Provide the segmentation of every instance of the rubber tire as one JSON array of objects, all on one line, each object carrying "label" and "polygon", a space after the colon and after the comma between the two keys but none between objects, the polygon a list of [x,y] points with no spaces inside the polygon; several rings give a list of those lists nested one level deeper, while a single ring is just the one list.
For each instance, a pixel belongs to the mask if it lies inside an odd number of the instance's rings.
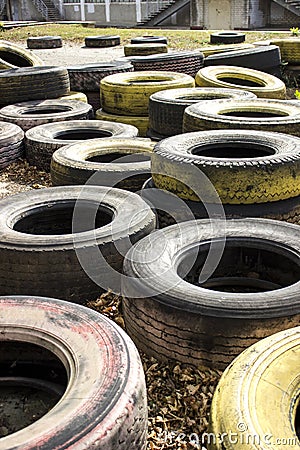
[{"label": "rubber tire", "polygon": [[122,123],[134,126],[138,129],[138,135],[141,137],[146,137],[146,134],[149,127],[149,116],[135,116],[111,114],[107,112],[100,108],[95,113],[95,118],[98,120],[102,120],[114,122]]},{"label": "rubber tire", "polygon": [[283,62],[287,62],[290,64],[300,64],[300,38],[298,38],[292,37],[294,38],[280,39],[272,39],[270,42],[271,45],[275,45],[279,46],[281,54],[281,58]]},{"label": "rubber tire", "polygon": [[[31,425],[1,439],[2,444],[7,449],[30,449],[51,450],[55,448],[93,449],[106,450],[135,448],[142,450],[146,449],[147,411],[146,389],[142,364],[135,346],[123,330],[103,315],[85,307],[50,298],[14,296],[15,297],[0,297],[1,315],[0,323],[2,348],[6,342],[13,340],[22,343],[30,343],[45,348],[56,355],[66,367],[68,374],[68,386],[61,400],[45,415]],[[15,366],[20,361],[14,361]]]},{"label": "rubber tire", "polygon": [[145,36],[134,37],[136,38],[131,38],[131,44],[138,44],[151,43],[164,44],[168,44],[168,40],[167,37],[163,36],[147,35],[143,35]]},{"label": "rubber tire", "polygon": [[128,72],[132,72],[134,69],[133,65],[129,62],[125,61],[112,61],[108,62],[104,62],[91,64],[76,65],[67,67],[70,79],[70,86],[71,90],[83,92],[92,92],[97,91],[99,97],[100,80],[106,76],[111,75],[117,73]]},{"label": "rubber tire", "polygon": [[91,36],[85,37],[85,46],[87,47],[100,48],[107,47],[111,47],[120,45],[120,36],[118,35],[104,35],[102,36]]},{"label": "rubber tire", "polygon": [[[93,112],[91,105],[80,101],[57,99],[59,100],[49,100],[39,101],[23,102],[7,106],[0,109],[0,120],[17,124],[19,126],[25,131],[42,124],[65,121],[88,119],[92,118]],[[48,113],[37,114],[39,110],[44,111],[48,111],[52,109],[56,112]],[[64,111],[57,112],[57,108]],[[29,113],[33,110],[32,114]]]},{"label": "rubber tire", "polygon": [[193,77],[195,77],[197,73],[203,66],[204,62],[204,58],[203,53],[196,51],[179,51],[169,53],[152,55],[146,56],[129,57],[129,59],[133,65],[135,71],[142,71],[157,70],[170,71],[184,73]]},{"label": "rubber tire", "polygon": [[82,92],[80,92],[70,91],[69,93],[59,98],[59,99],[64,100],[80,101],[81,102],[88,103],[88,100],[86,95]]},{"label": "rubber tire", "polygon": [[[25,146],[26,150],[26,158],[30,165],[36,166],[39,169],[49,172],[50,168],[51,159],[54,152],[61,147],[72,144],[76,144],[81,141],[96,139],[88,136],[85,137],[85,133],[92,133],[92,135],[98,135],[97,142],[99,138],[116,137],[121,138],[137,136],[137,129],[132,126],[95,120],[72,120],[67,122],[60,122],[41,125],[37,127],[32,128],[26,132]],[[71,133],[73,132],[78,135],[78,139],[63,139],[62,135],[66,133]]]},{"label": "rubber tire", "polygon": [[[231,88],[240,89],[250,91],[257,95],[257,97],[285,99],[286,97],[286,87],[282,80],[269,74],[257,70],[233,66],[219,65],[221,66],[211,66],[200,69],[195,78],[196,86]],[[247,86],[242,84],[238,84],[238,82],[226,82],[221,79],[241,80],[241,83],[249,82],[257,84],[255,86]]]},{"label": "rubber tire", "polygon": [[[132,191],[139,191],[150,173],[150,168],[151,154],[155,144],[148,139],[140,138],[123,138],[95,140],[79,144],[75,144],[62,147],[53,154],[51,165],[51,178],[53,185],[84,185],[95,172],[99,175],[95,181],[95,183],[101,182],[102,186],[111,186]],[[110,162],[92,162],[87,160],[92,156],[109,156],[110,153],[120,153],[120,156],[133,155],[143,153],[148,154],[148,160],[140,162],[128,162],[118,163],[118,160]],[[114,182],[117,178],[120,182]]]},{"label": "rubber tire", "polygon": [[141,56],[157,54],[163,53],[167,53],[168,51],[168,46],[165,44],[150,43],[146,44],[128,44],[124,45],[124,55],[127,56]]},{"label": "rubber tire", "polygon": [[217,129],[231,129],[271,131],[285,133],[296,136],[300,136],[300,105],[285,101],[259,98],[252,100],[216,100],[213,102],[202,102],[201,105],[193,105],[185,109],[183,121],[183,132],[214,130]]},{"label": "rubber tire", "polygon": [[27,47],[30,49],[48,49],[61,48],[63,45],[62,38],[59,36],[40,36],[36,37],[28,37],[27,40]]},{"label": "rubber tire", "polygon": [[201,105],[203,101],[221,99],[252,99],[256,98],[255,94],[246,91],[240,90],[216,88],[183,88],[177,89],[159,91],[151,95],[149,101],[149,127],[156,133],[166,137],[182,133],[183,118],[184,112],[186,107],[199,102]]},{"label": "rubber tire", "polygon": [[[299,368],[297,364],[300,354],[300,327],[297,326],[270,336],[253,345],[236,358],[230,366],[224,372],[214,393],[211,409],[209,431],[212,436],[222,436],[222,440],[218,439],[207,447],[211,450],[217,450],[233,448],[227,433],[229,429],[231,434],[236,437],[234,448],[238,450],[254,450],[258,448],[256,443],[260,441],[259,448],[265,450],[272,448],[283,450],[287,448],[299,448],[299,441],[295,429],[298,400],[299,378]],[[247,440],[247,436],[256,437]]]},{"label": "rubber tire", "polygon": [[[217,221],[213,227],[210,220],[190,221],[168,227],[162,231],[158,230],[132,247],[126,256],[123,268],[125,275],[123,293],[124,297],[123,308],[126,330],[140,350],[160,360],[174,360],[189,364],[223,370],[238,354],[255,342],[275,332],[295,326],[299,321],[300,304],[299,281],[284,288],[249,294],[237,292],[222,292],[197,286],[183,280],[178,273],[178,265],[187,251],[199,245],[205,245],[213,239],[223,238],[236,240],[245,240],[249,246],[252,239],[262,249],[271,249],[279,254],[283,249],[289,253],[290,265],[294,257],[299,259],[299,244],[300,230],[298,226],[272,220],[250,218],[242,220],[231,220],[226,222],[226,230]],[[273,265],[273,269],[278,270],[278,266]]]},{"label": "rubber tire", "polygon": [[[144,184],[140,193],[141,197],[150,205],[157,218],[157,228],[161,228],[178,223],[196,219],[208,219],[208,210],[213,211],[213,204],[205,204],[198,201],[183,200],[183,205],[177,203],[176,207],[171,211],[171,207],[174,194],[156,187],[151,177]],[[251,217],[263,218],[283,221],[295,224],[300,225],[300,196],[285,200],[256,204],[223,204],[224,212],[227,219],[241,219]],[[215,214],[214,218],[218,218],[218,213]]]},{"label": "rubber tire", "polygon": [[4,106],[26,101],[56,98],[60,97],[69,93],[70,89],[69,77],[66,69],[58,67],[30,67],[0,71],[0,92],[1,90],[0,106]]},{"label": "rubber tire", "polygon": [[[118,233],[112,237],[111,224],[80,233],[76,233],[77,248],[84,243],[84,248],[88,251],[96,244],[105,259],[115,270],[120,271],[123,263],[123,257],[118,250],[117,244],[128,237],[133,243],[152,231],[155,226],[155,217],[151,210],[138,195],[124,190],[95,186],[88,186],[83,190],[83,186],[64,186],[33,190],[0,200],[1,211],[0,226],[0,253],[1,257],[0,272],[0,291],[2,295],[25,295],[30,291],[32,295],[51,296],[76,303],[82,303],[88,300],[96,299],[104,289],[93,282],[80,265],[74,245],[74,234],[29,234],[18,231],[18,224],[21,218],[27,217],[22,229],[30,230],[30,220],[33,222],[33,226],[48,230],[55,225],[57,233],[57,227],[63,225],[63,219],[72,222],[66,215],[65,203],[75,202],[79,197],[95,204],[101,205],[101,200],[105,194],[105,209],[114,216],[112,220],[118,229]],[[101,262],[97,261],[97,274],[102,272]],[[34,217],[30,218],[34,212],[39,212],[40,216],[39,221]],[[58,206],[60,213],[48,209]],[[124,202],[127,198],[126,211]],[[9,225],[14,222],[14,229]]]},{"label": "rubber tire", "polygon": [[210,55],[217,53],[231,51],[240,50],[244,49],[255,48],[254,44],[243,43],[241,44],[231,44],[213,45],[215,46],[211,45],[205,47],[201,47],[200,46],[199,51],[203,53],[206,58]]},{"label": "rubber tire", "polygon": [[24,133],[21,128],[16,125],[0,121],[0,170],[6,167],[11,163],[16,161],[18,158],[23,156],[24,150]]},{"label": "rubber tire", "polygon": [[147,116],[149,100],[150,95],[160,90],[167,89],[171,89],[183,87],[195,87],[194,79],[188,75],[173,72],[155,71],[146,73],[142,71],[138,72],[117,74],[103,78],[100,83],[100,100],[103,110],[112,114],[136,116]]},{"label": "rubber tire", "polygon": [[231,31],[223,31],[221,32],[211,33],[210,36],[210,43],[213,44],[232,44],[241,43],[245,41],[245,34],[243,33]]},{"label": "rubber tire", "polygon": [[34,53],[24,49],[20,46],[8,41],[0,40],[0,70],[9,69],[15,69],[20,67],[43,66],[46,64],[36,55]]},{"label": "rubber tire", "polygon": [[274,45],[262,46],[249,49],[239,50],[216,54],[206,57],[204,63],[204,67],[220,65],[226,65],[244,67],[259,70],[280,78],[282,77],[281,70],[281,56],[279,47]]},{"label": "rubber tire", "polygon": [[[268,132],[245,130],[212,130],[212,131],[188,133],[168,138],[159,142],[155,147],[151,162],[152,178],[157,187],[171,192],[184,199],[198,201],[200,200],[189,187],[192,181],[197,186],[198,178],[195,173],[195,166],[206,175],[216,190],[222,202],[226,204],[247,204],[271,202],[292,198],[300,195],[300,185],[299,181],[300,173],[300,139],[286,134]],[[214,152],[229,144],[231,149],[246,150],[245,157],[222,157],[215,156]],[[207,186],[202,186],[202,198],[209,203],[212,202],[211,187],[208,183]],[[251,149],[262,151],[263,157],[259,152],[258,156],[251,157]],[[201,156],[201,151],[208,149],[214,153],[206,156]],[[192,154],[192,150],[197,148],[198,154]]]}]

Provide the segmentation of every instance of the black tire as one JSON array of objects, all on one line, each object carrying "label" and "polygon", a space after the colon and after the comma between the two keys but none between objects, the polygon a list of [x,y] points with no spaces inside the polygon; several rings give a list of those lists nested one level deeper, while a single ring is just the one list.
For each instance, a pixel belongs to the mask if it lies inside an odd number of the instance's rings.
[{"label": "black tire", "polygon": [[252,99],[256,98],[255,94],[245,91],[232,89],[212,88],[183,88],[177,89],[159,91],[151,95],[149,101],[149,126],[154,132],[165,137],[182,133],[183,119],[185,108],[193,104],[208,100],[225,99]]},{"label": "black tire", "polygon": [[10,124],[5,122],[0,122],[0,170],[4,168],[16,160],[23,155],[24,149],[24,133],[21,128],[14,124]]},{"label": "black tire", "polygon": [[[6,449],[29,449],[52,450],[56,448],[72,448],[108,450],[135,448],[141,450],[146,449],[147,406],[145,380],[141,360],[133,343],[123,330],[104,316],[88,308],[51,298],[43,298],[31,296],[15,296],[13,297],[0,297],[1,314],[0,323],[2,377],[5,370],[8,375],[7,380],[16,381],[12,374],[25,374],[23,379],[29,386],[34,385],[35,368],[40,369],[43,378],[41,383],[42,389],[49,385],[48,378],[52,376],[55,382],[64,376],[66,388],[64,394],[48,413],[27,427],[1,438],[2,444]],[[45,373],[48,367],[53,369]]]},{"label": "black tire", "polygon": [[88,47],[111,47],[120,45],[120,36],[118,35],[114,35],[108,36],[104,35],[102,36],[91,36],[85,37],[85,46]]},{"label": "black tire", "polygon": [[261,46],[251,49],[246,49],[214,54],[205,58],[204,62],[204,66],[226,65],[250,68],[266,72],[279,78],[282,78],[281,69],[281,59],[279,46],[271,45],[269,46]]},{"label": "black tire", "polygon": [[0,109],[0,120],[17,124],[19,126],[25,131],[40,125],[54,122],[69,121],[77,119],[91,119],[93,115],[92,105],[79,101],[58,99],[60,100],[51,100],[24,102],[10,105]]},{"label": "black tire", "polygon": [[[50,167],[51,159],[54,152],[61,147],[77,143],[88,139],[118,137],[133,137],[137,136],[138,130],[131,126],[122,124],[95,120],[72,120],[68,122],[61,122],[42,125],[32,128],[26,132],[25,146],[26,150],[26,158],[31,165],[35,166],[39,169],[50,172]],[[82,184],[80,182],[71,184]]]},{"label": "black tire", "polygon": [[0,70],[14,69],[22,67],[40,66],[44,66],[44,62],[36,55],[20,46],[8,41],[2,40],[0,42]]},{"label": "black tire", "polygon": [[[209,216],[208,211],[214,211],[213,204],[184,200],[177,201],[173,194],[167,191],[156,188],[156,187],[151,177],[144,184],[140,193],[141,197],[150,205],[157,218],[157,227],[160,228],[178,223],[196,219],[207,219]],[[289,199],[273,202],[250,204],[241,204],[237,205],[231,204],[223,204],[224,212],[227,219],[241,219],[251,217],[263,218],[283,221],[295,224],[300,225],[300,196]],[[219,218],[217,209],[214,218]]]},{"label": "black tire", "polygon": [[157,70],[178,72],[187,74],[195,78],[197,72],[203,67],[204,63],[204,58],[203,53],[196,51],[178,51],[180,52],[165,53],[147,56],[143,56],[129,57],[129,59],[133,65],[135,71],[146,71]]},{"label": "black tire", "polygon": [[[159,230],[137,243],[128,253],[124,262],[124,272],[127,276],[124,280],[123,294],[125,298],[123,307],[126,329],[139,348],[161,360],[173,359],[189,364],[200,365],[222,370],[244,349],[260,339],[281,330],[293,327],[299,323],[300,304],[299,285],[300,273],[299,266],[300,248],[299,244],[300,230],[298,226],[267,219],[243,219],[224,222],[207,220],[191,221]],[[206,260],[210,271],[202,283],[198,284],[198,277]],[[216,244],[211,254],[206,258],[212,242]]]},{"label": "black tire", "polygon": [[3,106],[25,101],[57,98],[67,94],[70,90],[70,86],[68,72],[67,70],[59,67],[30,67],[0,71],[0,92],[1,90],[0,106]]},{"label": "black tire", "polygon": [[128,44],[124,45],[123,50],[124,48],[124,54],[126,57],[131,56],[142,56],[158,54],[167,53],[168,51],[168,47],[166,44],[154,43],[143,43],[141,44]]},{"label": "black tire", "polygon": [[[150,174],[150,169],[151,155],[154,145],[149,139],[139,138],[120,138],[116,139],[110,138],[111,139],[96,140],[62,147],[53,154],[51,165],[51,180],[54,185],[82,185],[86,183],[93,174],[97,173],[94,183],[106,186],[114,186],[121,189],[126,189],[132,191],[137,191],[141,189],[143,184]],[[122,162],[122,158],[118,163],[118,158],[127,156],[126,160]],[[88,160],[94,158],[95,162]]]},{"label": "black tire", "polygon": [[168,40],[167,37],[162,36],[148,35],[144,35],[146,36],[134,37],[136,38],[131,38],[131,44],[135,44],[152,43],[157,43],[168,44]]},{"label": "black tire", "polygon": [[31,37],[27,38],[27,47],[30,49],[46,49],[61,48],[63,45],[62,38],[59,36],[40,36],[36,37]]},{"label": "black tire", "polygon": [[209,182],[201,184],[201,197],[202,201],[215,203],[217,198],[212,191],[213,186],[222,202],[226,204],[248,204],[272,202],[300,196],[300,189],[298,183],[300,159],[300,138],[282,133],[243,130],[213,130],[204,132],[187,133],[162,140],[155,147],[151,163],[152,178],[157,187],[171,192],[186,200],[200,201],[199,194],[195,194],[195,186],[199,187],[200,171],[208,178]]},{"label": "black tire", "polygon": [[100,88],[100,80],[106,76],[111,75],[117,73],[128,72],[132,72],[134,68],[130,61],[112,61],[110,62],[106,62],[90,64],[79,65],[71,66],[67,67],[70,79],[70,86],[71,90],[83,92],[98,92],[98,97],[100,96],[99,92]]},{"label": "black tire", "polygon": [[[128,239],[133,243],[153,230],[155,224],[155,216],[141,198],[136,194],[114,188],[94,186],[65,186],[30,191],[1,200],[0,239],[0,295],[25,295],[30,291],[33,295],[50,296],[78,303],[97,298],[99,293],[115,287],[113,278],[105,277],[109,266],[118,273],[121,269]],[[88,257],[88,264],[92,264],[91,268],[82,267],[80,257]],[[97,273],[88,271],[97,266]],[[95,209],[99,211],[95,217]]]},{"label": "black tire", "polygon": [[210,36],[210,43],[213,44],[230,44],[241,43],[245,41],[245,34],[243,33],[231,31],[221,31],[223,32],[211,33]]},{"label": "black tire", "polygon": [[146,133],[146,136],[154,141],[159,141],[166,138],[166,136],[158,133],[154,130],[149,128]]},{"label": "black tire", "polygon": [[282,100],[257,98],[252,100],[236,99],[238,100],[217,100],[213,102],[203,102],[199,105],[195,104],[185,109],[183,121],[183,131],[186,132],[205,130],[224,129],[242,129],[268,131],[274,131],[293,135],[300,136],[300,104]]},{"label": "black tire", "polygon": [[89,104],[93,107],[93,111],[95,112],[99,109],[101,108],[100,99],[100,89],[96,91],[86,91],[87,100]]}]

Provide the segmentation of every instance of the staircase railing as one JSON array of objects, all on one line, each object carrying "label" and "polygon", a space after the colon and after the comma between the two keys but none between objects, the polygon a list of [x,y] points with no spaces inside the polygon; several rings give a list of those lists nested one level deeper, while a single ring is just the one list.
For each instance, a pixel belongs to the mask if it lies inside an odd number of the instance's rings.
[{"label": "staircase railing", "polygon": [[43,1],[44,0],[33,0],[33,2],[37,9],[42,15],[47,21],[49,17],[48,8],[46,5]]}]

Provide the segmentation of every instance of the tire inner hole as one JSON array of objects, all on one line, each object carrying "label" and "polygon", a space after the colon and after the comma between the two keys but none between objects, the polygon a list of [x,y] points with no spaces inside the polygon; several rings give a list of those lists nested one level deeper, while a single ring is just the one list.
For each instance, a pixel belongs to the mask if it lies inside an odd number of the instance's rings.
[{"label": "tire inner hole", "polygon": [[1,50],[0,53],[0,58],[7,62],[8,63],[18,67],[30,67],[31,65],[29,61],[25,58],[18,54],[3,50]]},{"label": "tire inner hole", "polygon": [[55,134],[54,138],[57,139],[69,141],[67,140],[82,140],[99,138],[103,138],[112,137],[114,133],[107,131],[101,130],[83,129],[81,130],[69,130],[61,132]]},{"label": "tire inner hole", "polygon": [[243,86],[254,87],[264,87],[265,85],[266,84],[262,81],[256,81],[238,78],[236,77],[217,76],[218,80],[231,84],[239,85]]},{"label": "tire inner hole", "polygon": [[67,112],[72,110],[72,108],[71,107],[63,106],[53,106],[49,107],[38,106],[31,108],[27,108],[26,110],[19,112],[23,115],[34,115],[49,114],[53,114]]},{"label": "tire inner hole", "polygon": [[193,95],[188,96],[190,95],[180,96],[176,98],[179,100],[186,100],[194,102],[198,102],[203,101],[210,100],[225,99],[229,98],[228,95],[216,94],[212,94],[198,95],[200,96],[195,95],[191,94]]},{"label": "tire inner hole", "polygon": [[65,392],[68,382],[68,375],[63,363],[57,356],[45,348],[31,343],[12,341],[1,341],[0,362],[0,438],[6,436],[26,427],[42,417],[55,406]]},{"label": "tire inner hole", "polygon": [[191,154],[198,156],[211,158],[232,159],[254,158],[270,156],[275,154],[275,150],[273,148],[255,143],[228,142],[222,142],[224,143],[219,143],[196,146],[191,150]]},{"label": "tire inner hole", "polygon": [[[79,200],[62,201],[41,206],[28,210],[20,217],[16,218],[12,228],[16,231],[23,233],[37,235],[59,235],[77,233],[88,231],[102,227],[110,223],[113,219],[114,214],[109,208],[95,203],[91,201]],[[73,227],[73,215],[76,202],[76,220]]]},{"label": "tire inner hole", "polygon": [[119,163],[129,163],[146,162],[151,160],[151,156],[145,152],[141,153],[136,153],[132,154],[117,152],[111,152],[113,153],[109,153],[96,155],[86,158],[86,161],[98,163],[110,163],[114,162]]},{"label": "tire inner hole", "polygon": [[260,118],[269,118],[284,117],[289,116],[289,114],[285,112],[272,111],[266,110],[265,111],[259,110],[255,110],[251,109],[251,110],[228,111],[220,112],[218,113],[224,116],[244,117],[249,118],[247,117]]},{"label": "tire inner hole", "polygon": [[[210,249],[210,243],[199,245],[187,251],[181,258],[177,267],[177,272],[179,276],[189,283],[211,290],[224,292],[239,293],[246,293],[265,292],[289,286],[299,281],[300,275],[299,255],[294,254],[293,252],[286,248],[276,244],[272,245],[268,242],[259,239],[227,238],[224,251],[217,267],[205,282],[199,282],[199,278]],[[220,249],[215,246],[210,255],[211,261],[215,262],[219,255]]]}]

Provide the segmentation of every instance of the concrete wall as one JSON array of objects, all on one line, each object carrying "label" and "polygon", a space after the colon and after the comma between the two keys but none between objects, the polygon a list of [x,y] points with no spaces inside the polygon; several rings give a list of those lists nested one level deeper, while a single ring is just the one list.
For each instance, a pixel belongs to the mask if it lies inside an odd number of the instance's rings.
[{"label": "concrete wall", "polygon": [[225,30],[228,29],[247,29],[249,25],[249,0],[191,0],[191,28],[195,29],[199,28],[216,30],[221,29]]},{"label": "concrete wall", "polygon": [[11,0],[11,6],[12,20],[19,21],[25,21],[30,20],[43,21],[45,20],[39,12],[31,1],[23,0]]},{"label": "concrete wall", "polygon": [[271,2],[270,9],[270,21],[268,25],[280,27],[295,27],[299,26],[300,18],[286,9],[282,7],[274,2]]}]

